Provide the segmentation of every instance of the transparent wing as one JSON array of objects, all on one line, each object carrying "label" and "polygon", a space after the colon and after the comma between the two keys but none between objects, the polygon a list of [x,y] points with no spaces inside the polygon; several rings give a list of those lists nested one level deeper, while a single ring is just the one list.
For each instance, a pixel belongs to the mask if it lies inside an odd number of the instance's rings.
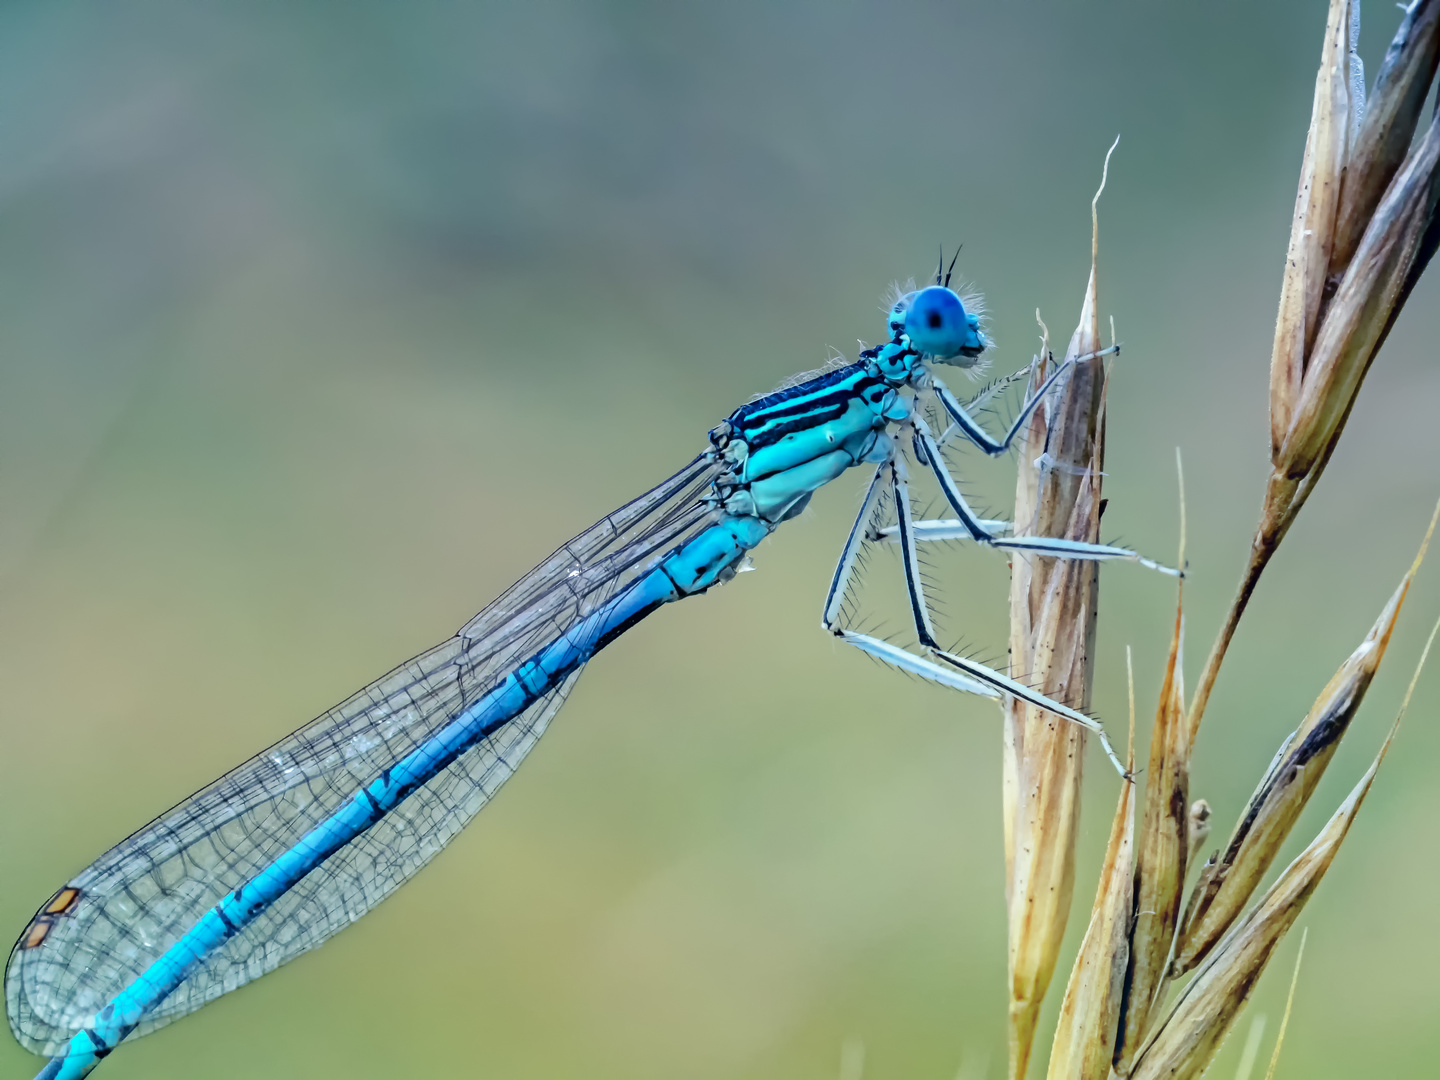
[{"label": "transparent wing", "polygon": [[[523,660],[647,571],[661,556],[708,525],[710,510],[699,501],[714,477],[714,465],[702,455],[680,472],[571,540],[480,613],[455,636],[408,662],[186,800],[117,845],[67,884],[37,915],[12,950],[4,980],[11,1030],[27,1049],[52,1057],[92,1016],[155,961],[225,894],[254,876],[387,766],[412,751]],[[533,746],[577,679],[578,673],[465,755],[322,865],[210,957],[141,1024],[142,1035],[314,948],[377,904],[426,864],[485,805]]]}]

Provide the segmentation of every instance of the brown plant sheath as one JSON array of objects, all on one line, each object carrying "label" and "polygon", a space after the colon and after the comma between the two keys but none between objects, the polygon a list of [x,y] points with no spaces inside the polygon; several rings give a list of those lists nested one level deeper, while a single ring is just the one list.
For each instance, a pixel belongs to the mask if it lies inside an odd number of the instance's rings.
[{"label": "brown plant sheath", "polygon": [[[1026,1074],[1041,1005],[1055,970],[1073,895],[1085,733],[1079,726],[1012,699],[1005,705],[1005,778],[1009,924],[1009,1076],[1019,1078]],[[1101,475],[1103,467],[1105,368],[1096,358],[1076,365],[1052,407],[1038,409],[1027,431],[1017,480],[1016,532],[1097,542]],[[1042,692],[1084,710],[1089,708],[1098,584],[1098,566],[1081,561],[1015,557],[1012,561],[1010,666],[1012,676],[1024,678]],[[1092,268],[1080,319],[1066,354],[1070,358],[1101,350],[1096,303],[1097,229],[1092,241]],[[1032,393],[1043,373],[1043,362],[1032,376]],[[1035,473],[1043,454],[1049,466]]]}]

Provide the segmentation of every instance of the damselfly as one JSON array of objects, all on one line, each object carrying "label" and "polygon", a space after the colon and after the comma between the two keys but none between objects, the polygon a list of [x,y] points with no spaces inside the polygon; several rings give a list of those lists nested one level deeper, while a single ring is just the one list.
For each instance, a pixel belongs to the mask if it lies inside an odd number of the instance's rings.
[{"label": "damselfly", "polygon": [[[992,456],[1005,453],[1026,419],[1076,360],[1058,366],[1027,400],[1005,436],[993,439],[931,369],[936,363],[971,369],[989,344],[974,313],[938,274],[934,285],[902,295],[888,314],[888,341],[858,359],[748,403],[710,432],[708,447],[679,472],[570,540],[447,640],[408,662],[195,794],[121,842],[55,893],[24,930],[6,965],[5,992],[10,1027],[23,1046],[54,1059],[39,1074],[45,1080],[81,1078],[128,1036],[150,1032],[313,948],[372,908],[423,867],[494,795],[543,733],[588,661],[617,636],[664,605],[729,581],[771,531],[803,510],[814,492],[855,465],[874,465],[874,475],[840,557],[821,616],[824,629],[875,657],[942,685],[988,697],[1014,696],[1097,732],[1107,754],[1120,766],[1098,722],[996,670],[938,646],[917,561],[917,543],[961,537],[992,547],[1053,557],[1128,560],[1163,569],[1122,547],[1015,535],[1008,523],[983,520],[968,505],[942,456],[942,443],[959,434]],[[897,543],[919,649],[913,652],[845,625],[846,600],[865,543]],[[915,521],[907,481],[905,448],[914,462],[932,472],[955,517],[938,521]],[[926,416],[949,418],[938,437]]]}]

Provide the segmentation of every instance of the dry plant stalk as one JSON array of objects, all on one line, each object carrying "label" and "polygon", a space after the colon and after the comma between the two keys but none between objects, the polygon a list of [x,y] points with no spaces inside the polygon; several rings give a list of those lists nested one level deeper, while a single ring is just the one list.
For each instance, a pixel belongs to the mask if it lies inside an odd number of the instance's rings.
[{"label": "dry plant stalk", "polygon": [[[1405,597],[1426,552],[1440,514],[1438,505],[1416,558],[1369,634],[1332,678],[1296,733],[1289,737],[1267,769],[1222,858],[1212,858],[1193,887],[1176,943],[1177,954],[1167,977],[1173,978],[1199,966],[1166,1018],[1157,1025],[1148,1016],[1133,1024],[1127,1014],[1125,1034],[1138,1029],[1140,1040],[1117,1048],[1116,1072],[1123,1077],[1199,1076],[1233,1023],[1274,948],[1329,865],[1384,753],[1384,747],[1358,791],[1308,852],[1325,851],[1324,859],[1300,857],[1248,915],[1242,911],[1286,840],[1365,695],[1382,660]],[[1309,867],[1304,887],[1289,887],[1302,865]],[[1407,706],[1420,670],[1418,666],[1405,699]],[[1149,1002],[1152,1008],[1162,1002],[1158,995]]]},{"label": "dry plant stalk", "polygon": [[[1135,784],[1123,782],[1090,919],[1065,992],[1049,1061],[1047,1080],[1104,1080],[1109,1073],[1124,989],[1129,953],[1129,926],[1133,905]],[[1130,732],[1126,769],[1133,772],[1135,717],[1133,675],[1128,648]]]},{"label": "dry plant stalk", "polygon": [[[1012,698],[1005,704],[1004,785],[1009,952],[1008,1075],[1022,1078],[1027,1070],[1040,1009],[1055,969],[1071,905],[1086,733],[1083,728]],[[1097,542],[1104,455],[1104,394],[1106,371],[1099,358],[1076,363],[1053,404],[1037,408],[1026,430],[1021,452],[1025,463],[1044,458],[1050,466],[1040,472],[1019,468],[1015,514],[1017,533]],[[1095,563],[1044,558],[1012,559],[1010,662],[1012,675],[1024,678],[1043,694],[1088,711],[1092,678],[1098,573]],[[1080,318],[1065,355],[1069,360],[1101,350],[1097,305],[1098,199],[1104,187],[1104,173],[1092,207],[1092,268]],[[1047,340],[1045,352],[1032,369],[1030,393],[1042,384],[1050,358]]]},{"label": "dry plant stalk", "polygon": [[[1133,785],[1124,785],[1086,937],[1071,973],[1050,1059],[1049,1079],[1102,1080],[1113,1074],[1133,1080],[1201,1076],[1232,1028],[1275,949],[1333,861],[1407,709],[1440,623],[1432,629],[1391,730],[1368,772],[1322,831],[1247,914],[1241,911],[1290,829],[1377,670],[1404,599],[1440,518],[1438,505],[1418,555],[1371,633],[1331,680],[1309,717],[1270,766],[1236,834],[1244,839],[1229,846],[1242,852],[1230,865],[1241,867],[1248,886],[1234,903],[1214,903],[1215,859],[1193,889],[1184,924],[1215,929],[1204,953],[1184,944],[1175,968],[1199,967],[1171,1007],[1162,1009],[1168,980],[1179,972],[1164,972],[1165,952],[1147,977],[1146,943],[1159,937],[1168,949],[1172,940],[1159,932],[1167,913],[1157,909],[1149,922],[1139,917],[1148,896],[1166,904],[1171,918],[1180,905],[1182,886],[1169,890],[1174,856],[1156,860],[1147,872],[1143,832],[1132,881],[1127,878],[1134,814]],[[1174,784],[1163,771],[1146,793],[1146,823],[1155,823],[1156,840],[1178,834],[1178,812],[1151,813],[1151,805],[1173,802]],[[1165,707],[1172,690],[1168,678],[1152,737],[1152,748],[1168,744],[1167,725],[1184,711]],[[1117,909],[1131,903],[1129,919],[1120,918]],[[1151,871],[1162,880],[1158,886],[1146,881]],[[1199,907],[1196,899],[1209,896],[1209,907]],[[1192,815],[1184,813],[1187,833]],[[1326,715],[1335,721],[1326,732]],[[1172,665],[1179,647],[1172,645]]]},{"label": "dry plant stalk", "polygon": [[1296,919],[1334,859],[1391,743],[1388,736],[1376,759],[1315,840],[1295,860],[1182,991],[1169,1015],[1140,1053],[1129,1075],[1132,1080],[1189,1080],[1204,1074],[1249,998],[1278,943]]},{"label": "dry plant stalk", "polygon": [[1193,968],[1209,951],[1235,919],[1265,875],[1321,778],[1355,715],[1384,656],[1406,596],[1425,554],[1435,526],[1434,519],[1412,566],[1363,641],[1329,681],[1296,731],[1287,737],[1237,825],[1223,853],[1207,862],[1196,884],[1176,952],[1173,974],[1178,975]]},{"label": "dry plant stalk", "polygon": [[1252,909],[1228,928],[1217,949],[1203,962],[1137,1056],[1128,1075],[1131,1080],[1189,1080],[1203,1075],[1239,1016],[1280,940],[1292,925],[1330,867],[1397,733],[1440,625],[1438,620],[1432,629],[1392,726],[1369,769],[1310,845],[1286,869]]},{"label": "dry plant stalk", "polygon": [[1328,464],[1369,367],[1440,240],[1436,209],[1440,194],[1440,110],[1422,139],[1410,146],[1440,54],[1440,0],[1417,0],[1406,11],[1367,104],[1354,50],[1359,26],[1358,0],[1331,0],[1285,267],[1271,365],[1271,466],[1260,519],[1240,584],[1200,677],[1187,720],[1194,740],[1226,650],[1259,579]]},{"label": "dry plant stalk", "polygon": [[[1246,911],[1348,729],[1382,661],[1406,596],[1437,523],[1433,518],[1418,556],[1365,639],[1337,672],[1272,762],[1225,847],[1208,861],[1185,902],[1187,869],[1210,833],[1210,805],[1189,801],[1189,758],[1226,650],[1261,574],[1329,462],[1369,366],[1440,241],[1440,108],[1420,140],[1413,137],[1440,59],[1440,0],[1416,0],[1406,10],[1366,108],[1363,72],[1355,52],[1359,28],[1358,0],[1331,0],[1282,284],[1271,365],[1271,462],[1264,503],[1245,572],[1187,708],[1184,689],[1182,591],[1152,735],[1138,839],[1134,785],[1122,789],[1085,938],[1068,981],[1049,1064],[1050,1079],[1197,1077],[1209,1066],[1278,944],[1333,861],[1393,738],[1400,716],[1367,773],[1314,841]],[[1025,1077],[1042,1000],[1054,971],[1073,891],[1084,730],[1011,700],[1005,714],[1004,810],[1009,936],[1009,1076]],[[1017,532],[1093,542],[1098,539],[1106,371],[1092,359],[1077,366],[1055,403],[1037,410],[1026,429],[1014,511]],[[1098,577],[1095,563],[1018,557],[1011,563],[1011,669],[1046,694],[1089,708]],[[1097,289],[1098,221],[1092,201],[1092,267],[1080,318],[1066,357],[1099,351]],[[1029,384],[1034,392],[1052,361],[1047,335]],[[1173,981],[1189,976],[1172,1005],[1166,1001]]]},{"label": "dry plant stalk", "polygon": [[[1385,654],[1406,596],[1440,517],[1439,505],[1414,562],[1363,641],[1336,673],[1267,769],[1225,847],[1207,862],[1185,901],[1187,869],[1210,833],[1210,805],[1189,800],[1189,764],[1199,726],[1230,640],[1258,580],[1333,454],[1367,369],[1440,241],[1440,109],[1419,141],[1412,138],[1440,59],[1440,0],[1416,0],[1405,12],[1366,109],[1363,74],[1355,50],[1359,27],[1357,0],[1331,0],[1282,286],[1271,367],[1271,465],[1264,504],[1245,573],[1187,709],[1183,676],[1183,606],[1180,598],[1152,735],[1138,839],[1134,785],[1122,789],[1086,934],[1067,984],[1049,1064],[1050,1079],[1198,1077],[1208,1068],[1280,941],[1333,861],[1398,728],[1440,623],[1432,631],[1398,716],[1371,767],[1313,842],[1252,905],[1254,897],[1353,720]],[[1083,731],[1013,701],[1005,714],[1005,829],[1010,937],[1010,1077],[1024,1077],[1041,1001],[1054,969],[1073,886]],[[1031,419],[1017,486],[1016,528],[1038,535],[1095,540],[1104,439],[1104,380],[1095,362],[1072,380],[1059,404]],[[1095,626],[1095,566],[1045,559],[1012,563],[1011,663],[1047,693],[1088,705]],[[1095,259],[1099,241],[1092,238],[1092,269],[1079,325],[1067,355],[1098,350]],[[1173,1003],[1167,1001],[1173,981],[1188,978]]]}]

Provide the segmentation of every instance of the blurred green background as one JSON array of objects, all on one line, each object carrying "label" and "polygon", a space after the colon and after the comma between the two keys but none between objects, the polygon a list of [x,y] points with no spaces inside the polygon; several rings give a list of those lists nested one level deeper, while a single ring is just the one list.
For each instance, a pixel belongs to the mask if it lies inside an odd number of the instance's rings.
[{"label": "blurred green background", "polygon": [[[1189,670],[1192,681],[1237,577],[1258,507],[1267,448],[1267,369],[1278,284],[1325,15],[1325,4],[968,3],[492,4],[67,4],[0,8],[0,924],[16,933],[60,883],[149,817],[459,625],[557,544],[690,458],[715,420],[787,376],[882,335],[881,293],[963,239],[962,270],[989,298],[998,372],[1029,362],[1038,305],[1061,344],[1074,326],[1089,264],[1089,206],[1106,146],[1122,133],[1101,208],[1101,304],[1127,346],[1111,390],[1107,533],[1164,558],[1177,542],[1173,446],[1184,448],[1190,507]],[[106,1077],[835,1077],[845,1040],[864,1040],[869,1078],[1003,1075],[1005,950],[996,709],[883,671],[818,632],[819,606],[863,478],[844,478],[756,554],[759,572],[647,621],[596,661],[529,764],[474,826],[398,896],[324,948],[112,1058]],[[1430,272],[1374,368],[1329,473],[1262,584],[1206,718],[1191,790],[1214,805],[1219,842],[1280,741],[1368,627],[1409,562],[1440,489],[1437,280]],[[1282,1076],[1428,1075],[1440,1047],[1437,677],[1432,672],[1345,849],[1302,919],[1311,934]],[[1152,709],[1174,600],[1167,580],[1121,566],[1104,571],[1096,709],[1124,729],[1124,645],[1135,647],[1142,715]],[[1440,598],[1433,567],[1415,589],[1385,671],[1288,852],[1314,833],[1379,744]],[[993,554],[944,553],[950,636],[1003,653],[1006,568]],[[1093,749],[1077,898],[1087,906],[1117,784]],[[977,493],[1007,511],[1015,466],[969,457]],[[1277,1027],[1294,940],[1262,983],[1253,1008]],[[1373,74],[1399,13],[1373,4],[1363,48]],[[41,1062],[1,1039],[0,1075],[28,1078]]]}]

